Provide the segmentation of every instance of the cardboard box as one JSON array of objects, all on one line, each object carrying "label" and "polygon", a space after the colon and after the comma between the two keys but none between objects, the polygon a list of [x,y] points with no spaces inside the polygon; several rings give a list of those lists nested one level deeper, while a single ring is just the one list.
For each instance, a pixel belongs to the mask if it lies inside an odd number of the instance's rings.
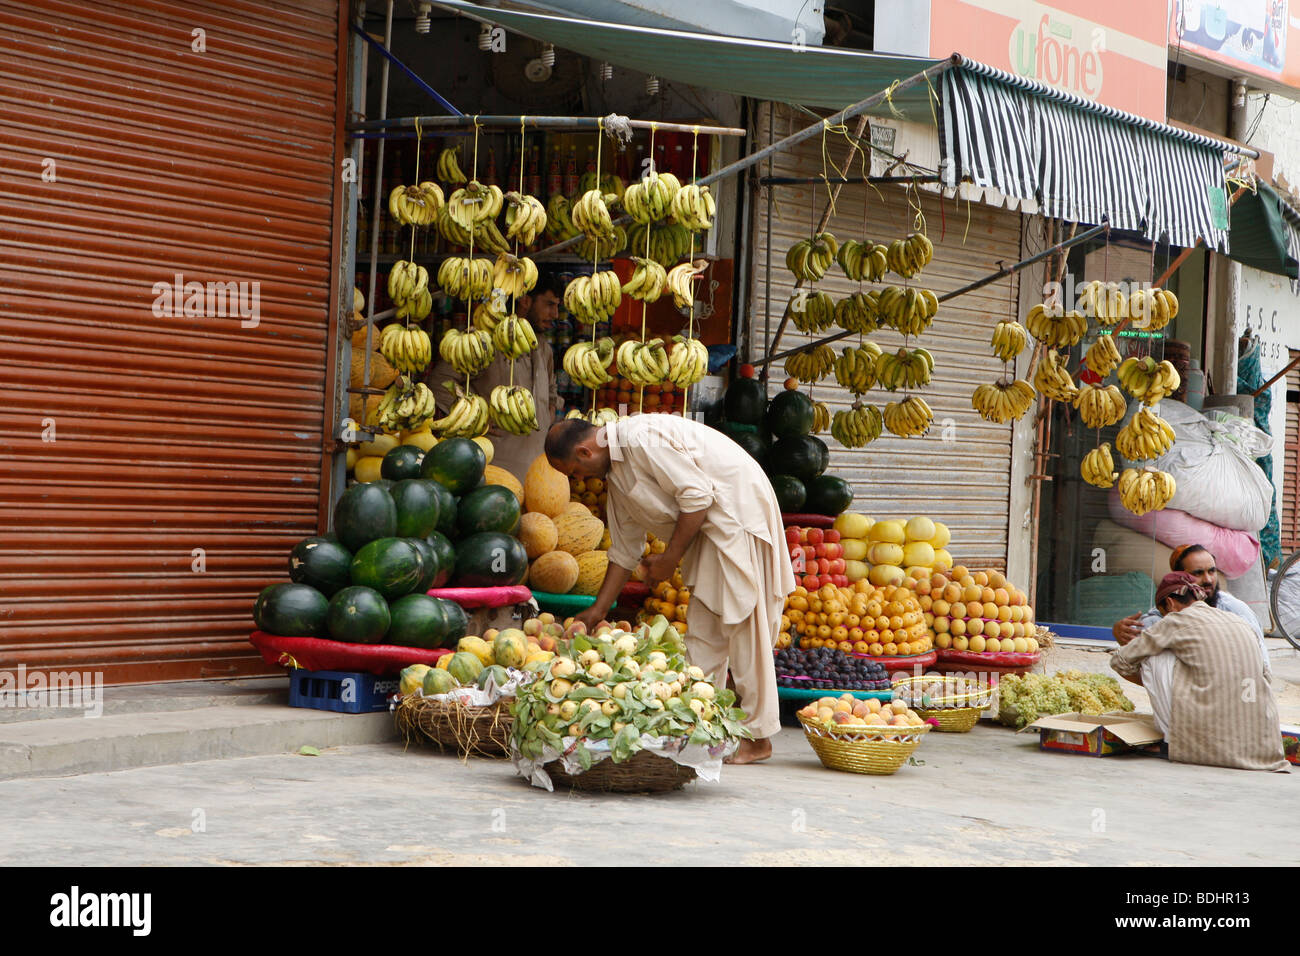
[{"label": "cardboard box", "polygon": [[1286,761],[1292,764],[1300,765],[1300,726],[1281,724],[1281,731]]},{"label": "cardboard box", "polygon": [[1040,749],[1100,757],[1142,749],[1149,749],[1163,741],[1163,736],[1155,725],[1153,715],[1114,712],[1100,715],[1085,715],[1069,713],[1043,717],[1025,727],[1021,732],[1038,731],[1040,738]]}]

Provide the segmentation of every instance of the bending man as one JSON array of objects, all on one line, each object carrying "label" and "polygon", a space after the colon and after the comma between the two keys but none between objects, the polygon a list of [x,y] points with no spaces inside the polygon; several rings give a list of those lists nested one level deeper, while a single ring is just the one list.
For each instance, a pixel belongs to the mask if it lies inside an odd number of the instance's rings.
[{"label": "bending man", "polygon": [[[768,479],[754,459],[719,432],[694,420],[659,414],[633,416],[599,429],[580,419],[554,424],[546,438],[546,453],[551,465],[569,477],[606,479],[608,490],[607,512],[611,543],[608,571],[593,606],[577,616],[590,630],[605,617],[638,564],[651,585],[670,577],[680,561],[683,579],[691,590],[686,641],[689,659],[724,687],[729,668],[754,741],[743,741],[732,762],[749,763],[771,756],[771,738],[780,728],[773,652],[785,598],[796,586],[786,551],[780,509]],[[641,558],[647,531],[668,542],[664,553]]]}]

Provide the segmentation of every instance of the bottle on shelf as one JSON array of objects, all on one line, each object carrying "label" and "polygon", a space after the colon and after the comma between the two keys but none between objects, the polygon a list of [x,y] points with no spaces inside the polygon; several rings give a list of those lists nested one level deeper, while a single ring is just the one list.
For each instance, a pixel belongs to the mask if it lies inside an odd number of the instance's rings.
[{"label": "bottle on shelf", "polygon": [[546,184],[547,190],[547,197],[541,197],[545,202],[550,196],[563,192],[563,183],[559,150],[558,145],[552,151]]},{"label": "bottle on shelf", "polygon": [[527,170],[527,191],[533,196],[545,199],[541,194],[542,190],[540,147],[534,145],[530,153]]},{"label": "bottle on shelf", "polygon": [[570,145],[564,176],[563,189],[566,196],[572,197],[577,191],[579,178],[577,152],[576,145]]}]

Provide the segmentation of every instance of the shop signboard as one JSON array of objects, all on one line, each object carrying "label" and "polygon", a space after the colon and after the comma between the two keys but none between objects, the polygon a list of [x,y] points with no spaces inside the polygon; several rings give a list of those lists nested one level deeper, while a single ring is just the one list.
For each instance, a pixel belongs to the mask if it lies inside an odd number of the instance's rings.
[{"label": "shop signboard", "polygon": [[1171,58],[1190,55],[1227,69],[1216,71],[1266,81],[1265,86],[1300,89],[1300,20],[1297,0],[1173,0],[1168,39]]}]

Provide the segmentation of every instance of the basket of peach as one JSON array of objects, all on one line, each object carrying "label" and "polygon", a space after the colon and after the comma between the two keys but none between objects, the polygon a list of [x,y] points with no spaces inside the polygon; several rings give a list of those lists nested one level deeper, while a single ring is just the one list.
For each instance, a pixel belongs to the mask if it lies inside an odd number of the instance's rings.
[{"label": "basket of peach", "polygon": [[900,678],[893,683],[893,704],[901,703],[914,708],[922,719],[934,725],[936,730],[944,732],[967,732],[975,726],[981,713],[992,701],[992,691],[986,683],[950,675],[929,674],[921,677]]},{"label": "basket of peach", "polygon": [[848,694],[839,697],[824,697],[810,703],[797,712],[797,716],[814,751],[826,768],[849,772],[886,775],[895,773],[917,747],[930,726],[901,700],[883,703],[877,699],[859,700]]}]

